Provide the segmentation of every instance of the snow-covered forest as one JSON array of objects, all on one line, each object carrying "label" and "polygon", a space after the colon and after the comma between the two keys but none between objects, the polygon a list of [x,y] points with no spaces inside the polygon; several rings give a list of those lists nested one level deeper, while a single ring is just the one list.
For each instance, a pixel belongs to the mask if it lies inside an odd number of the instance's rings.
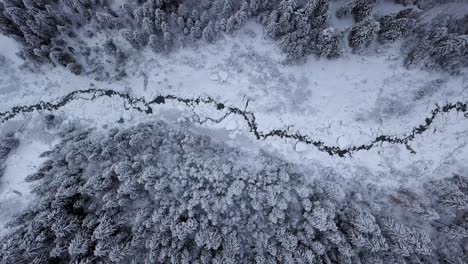
[{"label": "snow-covered forest", "polygon": [[461,0],[0,0],[0,263],[135,263],[370,263],[425,263],[468,264],[468,2]]},{"label": "snow-covered forest", "polygon": [[[268,36],[275,40],[286,54],[288,60],[296,60],[310,54],[330,58],[339,57],[346,46],[357,52],[369,47],[375,38],[381,44],[391,43],[401,39],[405,39],[405,65],[440,69],[456,73],[460,67],[468,66],[468,57],[467,16],[459,17],[442,16],[428,22],[424,11],[446,0],[410,1],[402,1],[405,6],[413,2],[420,8],[406,8],[380,16],[371,16],[373,10],[376,6],[377,0],[350,0],[345,3],[340,3],[335,10],[330,9],[330,0],[283,0],[279,1],[263,0],[205,0],[201,1],[163,0],[131,1],[91,0],[36,1],[28,0],[5,0],[0,5],[0,29],[2,33],[17,40],[24,46],[21,56],[35,63],[51,63],[66,67],[75,74],[104,71],[103,56],[110,62],[120,79],[125,73],[125,62],[128,55],[114,41],[115,35],[119,34],[136,50],[149,46],[154,52],[169,52],[176,48],[198,42],[202,39],[206,42],[213,42],[220,38],[223,33],[233,34],[249,20],[255,20],[264,26]],[[338,19],[352,17],[353,22],[343,29],[334,28],[330,20],[332,16]],[[87,45],[87,40],[99,37],[103,38],[99,47]]]},{"label": "snow-covered forest", "polygon": [[[35,173],[28,176],[25,181],[43,181],[32,190],[41,198],[8,225],[16,230],[3,238],[1,257],[4,263],[243,263],[399,263],[406,261],[425,263],[445,262],[462,263],[467,261],[464,239],[468,237],[467,205],[468,189],[468,178],[458,175],[424,183],[424,190],[397,189],[391,192],[345,180],[330,169],[324,168],[316,172],[301,172],[293,165],[263,152],[253,155],[211,141],[208,137],[173,128],[165,123],[149,123],[122,130],[114,129],[105,135],[96,135],[96,131],[68,127],[61,132],[64,138],[49,152],[45,154],[48,158]],[[249,162],[242,161],[244,156],[249,156]]]}]

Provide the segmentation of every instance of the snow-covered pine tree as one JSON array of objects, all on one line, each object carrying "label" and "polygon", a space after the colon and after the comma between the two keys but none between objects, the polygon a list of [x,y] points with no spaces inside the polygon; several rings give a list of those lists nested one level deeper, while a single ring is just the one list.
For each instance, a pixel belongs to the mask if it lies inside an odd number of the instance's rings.
[{"label": "snow-covered pine tree", "polygon": [[376,0],[349,0],[348,2],[337,10],[336,15],[338,18],[342,18],[346,16],[351,14],[353,15],[356,22],[356,23],[360,22],[369,17],[369,16],[373,9],[376,4]]},{"label": "snow-covered pine tree", "polygon": [[344,5],[337,9],[336,14],[337,18],[343,18],[349,15],[353,12],[354,5],[354,1],[349,1]]},{"label": "snow-covered pine tree", "polygon": [[20,41],[24,38],[23,34],[17,25],[4,14],[5,10],[5,4],[2,2],[0,2],[0,32],[5,35],[8,36],[12,37],[17,40]]},{"label": "snow-covered pine tree", "polygon": [[393,42],[399,38],[407,36],[414,29],[418,12],[414,11],[414,9],[406,9],[396,13],[384,16],[378,19],[380,26],[378,36],[379,41],[383,43],[388,42]]},{"label": "snow-covered pine tree", "polygon": [[190,35],[192,39],[194,42],[202,37],[203,32],[201,27],[201,23],[198,19],[195,24],[190,30]]},{"label": "snow-covered pine tree", "polygon": [[229,19],[234,13],[236,9],[236,1],[232,0],[224,0],[224,3],[222,11],[222,17]]},{"label": "snow-covered pine tree", "polygon": [[322,30],[318,38],[316,46],[317,48],[317,52],[319,56],[323,56],[329,58],[335,58],[340,57],[342,53],[342,49],[340,45],[340,44],[342,40],[342,33],[338,32],[335,32],[335,29],[331,28],[327,28],[327,29]]},{"label": "snow-covered pine tree", "polygon": [[215,29],[212,22],[210,21],[203,31],[203,36],[204,40],[210,43],[213,43],[215,41],[216,37]]},{"label": "snow-covered pine tree", "polygon": [[151,18],[145,17],[142,22],[142,26],[143,30],[145,33],[150,35],[152,34],[156,34],[157,32],[157,30],[155,22],[150,19]]},{"label": "snow-covered pine tree", "polygon": [[351,47],[356,51],[365,48],[369,46],[373,40],[377,32],[380,24],[376,21],[367,19],[356,24],[351,30],[348,38],[350,47]]},{"label": "snow-covered pine tree", "polygon": [[293,31],[294,28],[293,15],[296,10],[298,6],[298,4],[296,0],[283,0],[279,2],[278,10],[279,14],[278,21],[276,21],[276,31],[275,29],[276,35],[272,36],[274,37],[279,37],[284,35]]},{"label": "snow-covered pine tree", "polygon": [[369,17],[370,14],[375,6],[376,2],[376,0],[356,0],[355,2],[356,4],[353,10],[354,17],[356,22],[360,22]]}]

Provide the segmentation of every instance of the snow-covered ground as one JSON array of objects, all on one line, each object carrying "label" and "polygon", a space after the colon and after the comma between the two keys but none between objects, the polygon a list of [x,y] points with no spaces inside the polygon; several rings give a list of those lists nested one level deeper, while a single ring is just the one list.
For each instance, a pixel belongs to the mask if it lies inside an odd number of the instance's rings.
[{"label": "snow-covered ground", "polygon": [[[0,226],[4,226],[12,216],[22,209],[26,207],[31,200],[34,199],[34,194],[29,193],[34,184],[26,182],[25,178],[29,175],[37,171],[38,167],[47,159],[39,156],[45,151],[49,151],[56,142],[55,140],[56,136],[46,129],[40,117],[35,118],[28,118],[22,121],[12,122],[8,124],[4,124],[0,131],[3,133],[16,131],[17,137],[21,142],[19,146],[11,152],[5,163],[6,168],[3,174],[0,178]],[[0,236],[4,230],[0,227]]]},{"label": "snow-covered ground", "polygon": [[[41,72],[33,73],[18,69],[22,62],[14,54],[18,48],[13,41],[0,36],[0,55],[4,57],[0,69],[0,112],[5,111],[16,105],[25,105],[54,99],[76,90],[91,88],[112,89],[126,92],[149,99],[161,94],[171,94],[183,97],[209,96],[242,109],[249,99],[248,110],[255,113],[260,130],[285,128],[309,135],[328,144],[342,147],[364,144],[381,134],[403,136],[424,121],[436,104],[459,101],[466,102],[468,98],[468,76],[447,76],[446,74],[403,69],[397,46],[381,48],[363,56],[349,53],[336,60],[327,60],[310,57],[304,64],[284,65],[284,56],[273,42],[265,38],[259,26],[253,23],[233,36],[228,36],[215,44],[184,48],[169,55],[157,55],[149,51],[133,55],[127,70],[129,77],[121,81],[104,82],[73,75],[65,69],[44,67]],[[431,127],[431,131],[417,137],[411,146],[417,153],[412,155],[404,146],[385,145],[367,152],[360,152],[350,157],[332,157],[310,146],[288,140],[274,139],[258,142],[255,145],[276,153],[286,159],[307,167],[317,161],[333,168],[347,177],[358,177],[371,181],[388,185],[411,184],[425,177],[442,177],[468,171],[468,121],[461,115],[453,112],[439,116]],[[200,117],[219,117],[220,113],[209,107],[190,109],[182,105],[170,104],[155,107],[156,113],[149,115],[125,110],[123,102],[118,98],[76,101],[54,113],[72,120],[80,120],[90,125],[105,128],[120,125],[130,125],[145,121],[162,118],[181,122],[194,118],[195,114]],[[8,160],[6,175],[2,179],[1,198],[7,202],[19,195],[13,191],[26,186],[21,180],[39,164],[38,154],[52,145],[38,138],[31,138],[24,141]],[[230,117],[218,124],[207,123],[203,125],[214,138],[247,149],[254,145],[255,139],[249,132],[244,120],[238,117]],[[28,119],[38,113],[18,116],[16,120]],[[124,124],[116,123],[123,117]],[[20,191],[26,198],[28,192]]]}]

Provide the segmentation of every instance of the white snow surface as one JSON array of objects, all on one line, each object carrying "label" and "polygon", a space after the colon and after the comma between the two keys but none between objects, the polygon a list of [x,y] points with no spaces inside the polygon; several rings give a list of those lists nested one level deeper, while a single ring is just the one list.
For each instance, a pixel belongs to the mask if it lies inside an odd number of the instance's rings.
[{"label": "white snow surface", "polygon": [[0,177],[0,236],[5,231],[2,227],[17,213],[28,205],[30,201],[34,199],[34,194],[30,193],[31,188],[34,183],[29,183],[25,181],[26,176],[36,172],[41,163],[47,159],[40,157],[40,154],[51,149],[56,142],[54,140],[55,136],[47,132],[40,121],[36,119],[29,119],[12,125],[16,127],[21,127],[16,136],[20,139],[20,145],[10,153],[6,163],[6,168],[2,177]]},{"label": "white snow surface", "polygon": [[[43,67],[40,72],[32,73],[19,68],[22,62],[14,54],[18,48],[13,41],[0,36],[0,54],[5,60],[0,66],[0,113],[18,105],[25,105],[58,98],[76,90],[91,88],[112,89],[151,99],[160,94],[171,94],[183,97],[210,96],[226,104],[243,108],[249,99],[248,110],[255,113],[260,130],[286,128],[308,135],[329,145],[344,147],[368,143],[380,134],[403,136],[415,126],[422,124],[436,104],[459,101],[466,102],[468,98],[468,75],[451,76],[441,73],[403,69],[397,45],[379,48],[364,55],[346,54],[340,59],[328,60],[311,57],[303,64],[284,65],[284,56],[273,41],[266,38],[258,25],[251,23],[234,36],[228,36],[214,44],[200,43],[198,47],[186,47],[168,55],[155,54],[150,51],[134,52],[131,63],[127,68],[128,77],[122,81],[102,82],[71,74],[64,68]],[[207,123],[202,126],[213,138],[244,149],[261,148],[271,151],[290,161],[306,167],[318,161],[347,177],[358,177],[379,184],[392,186],[409,185],[428,178],[449,176],[453,173],[466,173],[468,161],[468,120],[461,115],[453,112],[438,117],[428,132],[419,136],[410,144],[417,153],[412,155],[404,146],[385,144],[370,151],[359,152],[350,157],[332,157],[311,146],[293,141],[274,138],[257,142],[242,118],[230,116],[219,124]],[[72,120],[77,120],[104,129],[117,126],[127,126],[160,118],[183,123],[198,117],[219,117],[223,114],[210,107],[188,108],[180,104],[154,105],[155,114],[151,115],[125,110],[121,99],[102,98],[94,101],[84,100],[75,101],[54,113]],[[42,161],[36,157],[49,146],[37,138],[22,143],[8,160],[7,173],[1,183],[9,182],[0,195],[4,200],[14,196],[12,190],[21,189],[24,196],[28,196],[23,178]],[[27,119],[39,115],[35,113],[17,116],[15,120]],[[123,124],[116,123],[121,118],[125,119]]]}]

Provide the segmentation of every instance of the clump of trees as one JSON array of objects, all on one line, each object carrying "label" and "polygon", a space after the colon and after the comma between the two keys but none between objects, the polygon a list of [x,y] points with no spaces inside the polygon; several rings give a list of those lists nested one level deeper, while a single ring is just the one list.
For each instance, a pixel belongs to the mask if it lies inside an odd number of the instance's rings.
[{"label": "clump of trees", "polygon": [[313,0],[307,2],[302,6],[298,5],[298,1],[281,1],[277,10],[272,11],[267,20],[266,27],[267,32],[272,38],[280,40],[280,45],[287,54],[289,59],[293,60],[304,57],[306,55],[315,53],[319,56],[334,57],[339,56],[340,52],[340,48],[338,44],[340,40],[333,30],[327,30],[327,23],[329,16],[329,8],[330,2],[327,0]]},{"label": "clump of trees", "polygon": [[0,5],[0,27],[1,33],[13,38],[23,45],[21,56],[34,62],[43,63],[51,62],[55,64],[71,68],[76,71],[77,68],[73,48],[67,46],[67,39],[74,37],[73,28],[81,25],[79,21],[86,17],[85,21],[89,20],[91,15],[90,9],[102,5],[104,1],[90,0],[70,0],[66,1],[48,0],[44,1],[22,0],[4,0]]},{"label": "clump of trees", "polygon": [[445,16],[439,16],[430,23],[426,23],[418,25],[413,35],[406,43],[406,50],[407,54],[405,64],[409,67],[418,65],[422,65],[428,69],[444,70],[453,73],[458,73],[460,69],[468,67],[468,31],[466,25],[468,21],[468,14],[460,18],[456,18]]},{"label": "clump of trees", "polygon": [[45,154],[49,159],[27,180],[37,182],[33,191],[39,199],[8,225],[13,229],[1,239],[0,257],[1,263],[462,263],[466,263],[467,213],[468,178],[457,176],[427,183],[424,192],[401,190],[389,194],[378,188],[346,181],[326,169],[319,170],[318,175],[304,175],[292,165],[266,153],[250,154],[213,142],[209,138],[175,128],[164,123],[150,123],[126,129],[112,129],[105,136],[93,130],[69,129],[63,131],[63,140],[52,151]]},{"label": "clump of trees", "polygon": [[309,54],[316,54],[320,56],[334,57],[339,54],[338,38],[329,35],[334,31],[326,31],[330,4],[330,0],[309,0],[305,1],[289,0],[274,1],[258,0],[245,0],[241,1],[225,0],[210,1],[206,0],[201,5],[192,1],[185,1],[181,3],[168,1],[148,1],[142,5],[128,4],[122,6],[127,16],[127,21],[131,21],[132,26],[121,29],[121,34],[133,47],[138,48],[149,46],[156,52],[168,51],[178,44],[196,41],[201,38],[208,42],[213,42],[220,37],[222,33],[230,34],[240,29],[248,19],[256,19],[265,26],[268,35],[275,39],[279,40],[280,45],[287,54],[289,59],[293,60]]},{"label": "clump of trees", "polygon": [[372,16],[372,11],[376,4],[376,0],[351,0],[346,4],[338,9],[336,14],[338,18],[352,15],[356,24],[352,27],[348,36],[349,45],[355,51],[359,51],[369,47],[375,38],[382,44],[390,43],[400,39],[404,39],[404,48],[405,66],[410,67],[421,66],[427,69],[445,71],[457,75],[461,69],[468,67],[468,37],[466,24],[468,20],[468,14],[461,18],[451,17],[446,14],[437,16],[428,22],[424,20],[423,12],[435,6],[448,2],[444,0],[425,1],[397,1],[403,5],[417,4],[422,10],[409,8],[381,17]]},{"label": "clump of trees", "polygon": [[[351,28],[348,37],[349,44],[353,51],[360,51],[369,47],[376,38],[380,44],[390,43],[402,38],[406,38],[412,33],[420,13],[413,8],[409,8],[385,16],[377,17],[372,14],[377,2],[376,0],[351,0],[337,10],[336,15],[339,18],[343,18],[347,16],[353,16],[355,23]],[[401,4],[406,5],[410,3],[400,1]]]},{"label": "clump of trees", "polygon": [[[113,78],[118,79],[125,75],[123,64],[126,60],[125,54],[116,46],[117,51],[109,55],[101,45],[89,47],[89,39],[99,36],[114,42],[110,36],[118,32],[132,47],[138,50],[147,47],[156,52],[169,52],[175,48],[203,40],[210,43],[214,42],[225,34],[233,34],[249,20],[255,20],[263,25],[267,34],[278,42],[280,47],[287,55],[288,61],[294,61],[311,54],[322,57],[333,58],[341,56],[343,48],[344,32],[338,31],[330,26],[330,4],[341,4],[326,0],[205,0],[201,1],[187,0],[137,0],[125,1],[118,5],[109,0],[49,0],[43,1],[21,0],[4,0],[0,5],[0,32],[15,39],[23,45],[22,57],[39,64],[50,63],[66,67],[75,74],[87,74],[99,79],[109,78],[108,65],[115,71]],[[375,0],[350,0],[337,9],[336,15],[339,19],[351,15],[354,19],[354,24],[350,26],[350,35],[347,40],[354,51],[365,49],[376,35],[381,43],[392,42],[399,38],[405,38],[415,35],[418,41],[433,45],[436,50],[426,53],[422,57],[436,61],[436,65],[444,64],[442,58],[460,55],[450,51],[463,46],[465,35],[439,40],[424,40],[428,32],[415,26],[419,18],[418,13],[412,8],[379,18],[373,15],[373,11],[379,2]],[[464,67],[465,58],[462,62],[453,62],[438,68],[454,72],[451,68]],[[420,61],[409,55],[409,61]],[[435,0],[430,3],[441,3],[446,1]],[[397,1],[407,5],[412,1]],[[446,42],[450,42],[451,47],[447,48]],[[460,27],[464,25],[461,20]]]},{"label": "clump of trees", "polygon": [[[332,35],[333,30],[324,31],[327,25],[329,0],[310,0],[306,1],[288,0],[275,1],[263,0],[204,0],[201,4],[197,1],[159,0],[129,1],[111,9],[111,1],[85,0],[52,0],[37,2],[38,1],[5,0],[0,6],[0,28],[3,34],[14,38],[23,44],[22,56],[38,63],[52,63],[65,66],[78,75],[83,71],[81,65],[89,62],[79,57],[89,57],[92,52],[89,47],[82,47],[85,43],[76,38],[81,37],[78,29],[95,29],[99,32],[117,31],[135,49],[149,47],[156,52],[168,52],[175,47],[203,39],[208,42],[214,42],[224,33],[229,34],[233,33],[242,27],[248,19],[256,19],[267,27],[271,37],[279,39],[283,49],[292,60],[313,53],[333,58],[339,54],[338,38]],[[88,37],[94,37],[93,33],[89,31]]]}]

